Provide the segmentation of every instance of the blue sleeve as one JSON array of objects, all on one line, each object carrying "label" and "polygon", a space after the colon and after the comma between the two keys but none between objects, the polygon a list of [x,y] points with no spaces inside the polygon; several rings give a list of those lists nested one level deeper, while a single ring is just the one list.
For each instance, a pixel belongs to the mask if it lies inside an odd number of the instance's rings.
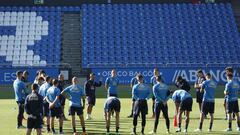
[{"label": "blue sleeve", "polygon": [[228,82],[225,86],[225,92],[229,92],[230,86]]},{"label": "blue sleeve", "polygon": [[134,83],[134,78],[132,78],[131,80],[131,84],[133,87]]},{"label": "blue sleeve", "polygon": [[81,92],[81,97],[84,96],[85,96],[85,90],[81,87],[80,86]]},{"label": "blue sleeve", "polygon": [[111,79],[107,78],[105,82],[105,86],[106,84],[109,85],[109,80]]},{"label": "blue sleeve", "polygon": [[153,78],[155,77],[151,77],[150,83],[153,85]]},{"label": "blue sleeve", "polygon": [[59,96],[61,93],[60,89],[58,89],[55,94],[57,95],[55,96]]},{"label": "blue sleeve", "polygon": [[176,98],[176,93],[174,92],[172,96],[172,99],[175,103],[177,96]]}]

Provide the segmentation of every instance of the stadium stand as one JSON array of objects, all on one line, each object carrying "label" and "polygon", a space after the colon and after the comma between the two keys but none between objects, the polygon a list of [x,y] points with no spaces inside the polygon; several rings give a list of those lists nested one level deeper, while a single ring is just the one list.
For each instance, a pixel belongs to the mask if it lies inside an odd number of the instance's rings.
[{"label": "stadium stand", "polygon": [[34,66],[45,66],[48,64],[55,64],[60,63],[61,43],[61,8],[49,7],[0,7],[0,66],[3,67]]},{"label": "stadium stand", "polygon": [[142,67],[146,66],[151,67],[165,65],[179,66],[184,64],[189,65],[223,64],[236,63],[240,63],[240,40],[234,17],[232,10],[231,4],[111,4],[86,4],[82,6],[83,26],[83,41],[82,66],[86,68],[119,67]]}]

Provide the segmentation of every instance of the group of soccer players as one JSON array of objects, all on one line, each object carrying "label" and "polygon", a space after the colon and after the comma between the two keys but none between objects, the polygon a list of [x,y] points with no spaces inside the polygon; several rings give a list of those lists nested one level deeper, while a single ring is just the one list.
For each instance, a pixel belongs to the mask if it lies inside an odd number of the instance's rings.
[{"label": "group of soccer players", "polygon": [[[63,135],[64,104],[65,98],[69,100],[69,115],[71,116],[73,133],[77,134],[75,118],[75,113],[79,117],[82,129],[82,134],[86,134],[85,122],[83,115],[83,111],[85,107],[85,97],[87,100],[87,114],[86,119],[91,121],[92,117],[91,114],[96,102],[96,97],[95,93],[96,87],[101,87],[102,83],[102,79],[100,78],[99,82],[95,81],[95,74],[91,73],[88,80],[84,83],[84,88],[79,85],[76,77],[72,77],[72,84],[64,89],[63,76],[59,74],[59,79],[54,79],[47,75],[42,69],[38,74],[34,82],[31,86],[31,92],[27,92],[27,88],[30,84],[27,80],[28,73],[20,71],[16,73],[16,79],[13,85],[15,93],[16,101],[18,105],[18,128],[23,128],[22,124],[24,109],[28,115],[27,122],[27,135],[30,135],[33,128],[37,130],[37,134],[41,135],[41,130],[43,123],[43,118],[46,117],[47,132],[57,133],[54,128],[54,123],[55,117],[59,119],[59,133]],[[168,107],[167,103],[170,98],[174,101],[176,109],[175,113],[177,124],[177,128],[176,132],[181,132],[182,115],[185,114],[185,127],[183,132],[187,132],[193,103],[192,96],[189,92],[191,88],[188,82],[183,77],[178,76],[176,80],[176,86],[178,90],[173,91],[169,89],[158,69],[154,68],[154,75],[151,79],[152,88],[147,84],[145,79],[140,73],[131,79],[132,99],[132,109],[130,117],[133,117],[133,129],[131,134],[137,134],[137,128],[138,118],[141,117],[142,123],[141,134],[145,134],[146,116],[148,113],[148,106],[147,101],[152,95],[153,102],[152,109],[153,113],[153,117],[155,120],[153,129],[149,134],[156,134],[159,121],[160,113],[161,111],[166,122],[167,133],[170,133],[170,122],[168,114]],[[197,73],[198,79],[194,86],[196,90],[196,100],[199,105],[200,113],[199,127],[194,131],[198,132],[202,131],[203,122],[209,113],[210,116],[210,125],[208,131],[212,131],[213,121],[214,120],[215,92],[217,84],[212,78],[210,73],[204,74],[202,70],[198,70]],[[115,121],[117,135],[119,131],[119,126],[121,103],[118,97],[118,89],[119,81],[116,70],[114,68],[111,72],[111,76],[106,79],[105,84],[105,88],[107,91],[107,98],[104,106],[104,110],[107,134],[110,134],[110,124],[111,118],[114,114],[117,121]],[[232,67],[228,67],[225,69],[228,82],[226,84],[224,93],[225,95],[225,103],[226,113],[228,117],[229,125],[226,131],[232,131],[232,114],[235,114],[238,126],[237,131],[240,131],[240,125],[238,101],[238,92],[240,88],[238,80],[233,75],[234,72]]]}]

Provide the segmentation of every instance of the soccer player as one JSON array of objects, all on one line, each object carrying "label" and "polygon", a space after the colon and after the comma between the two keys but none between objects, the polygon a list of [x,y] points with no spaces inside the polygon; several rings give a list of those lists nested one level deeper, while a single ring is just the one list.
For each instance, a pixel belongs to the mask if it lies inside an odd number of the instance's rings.
[{"label": "soccer player", "polygon": [[[226,74],[232,74],[233,76],[234,72],[234,69],[231,67],[226,67],[225,70]],[[228,115],[226,107],[226,97],[227,97],[225,94],[224,101],[224,105],[223,103],[224,107],[226,116],[225,119],[225,120],[229,119],[228,118],[227,119]],[[233,112],[233,119],[235,119],[235,115]]]},{"label": "soccer player", "polygon": [[18,110],[17,123],[17,127],[18,129],[23,128],[25,127],[22,124],[23,117],[24,111],[24,105],[26,93],[25,94],[26,87],[24,83],[21,79],[22,79],[22,76],[23,72],[21,71],[17,71],[16,74],[16,79],[13,84],[13,86],[15,94],[15,99],[18,106]]},{"label": "soccer player", "polygon": [[115,122],[116,128],[116,132],[118,135],[119,129],[119,121],[121,105],[120,100],[116,97],[111,96],[109,97],[108,97],[105,103],[104,108],[105,117],[106,123],[107,134],[109,134],[110,130],[111,115],[113,111],[116,113],[116,117],[115,115],[116,120]]},{"label": "soccer player", "polygon": [[182,114],[183,112],[187,113],[184,115],[186,116],[185,121],[185,128],[184,132],[187,132],[188,126],[190,119],[189,120],[190,111],[192,111],[192,105],[193,103],[191,95],[187,92],[185,91],[187,90],[177,90],[173,93],[172,98],[175,103],[177,115],[178,126],[178,130],[177,128],[176,132],[181,132],[181,128]]},{"label": "soccer player", "polygon": [[226,128],[227,133],[228,131],[232,131],[232,113],[234,113],[237,118],[237,122],[238,126],[237,131],[240,131],[240,121],[239,114],[238,97],[238,93],[240,89],[239,83],[235,80],[233,78],[233,74],[227,74],[227,79],[228,81],[225,87],[225,89],[224,93],[226,96],[226,105],[228,116],[228,120],[229,124],[227,130]]},{"label": "soccer player", "polygon": [[146,123],[146,116],[148,113],[148,108],[147,101],[150,97],[151,93],[151,91],[150,87],[146,84],[143,83],[143,77],[140,73],[137,77],[138,82],[139,83],[133,86],[132,95],[133,99],[135,99],[136,100],[134,104],[133,121],[133,126],[134,126],[132,134],[134,134],[135,135],[136,133],[137,119],[140,113],[141,113],[142,121],[142,128],[141,133],[144,134],[144,130]]},{"label": "soccer player", "polygon": [[89,77],[90,77],[89,80],[86,81],[84,85],[84,88],[86,93],[88,104],[87,111],[87,115],[86,120],[90,120],[92,119],[91,115],[93,106],[95,106],[96,100],[96,94],[95,96],[96,87],[101,87],[102,83],[102,79],[101,77],[99,82],[96,82],[95,79],[95,74],[93,73],[91,73]]},{"label": "soccer player", "polygon": [[52,132],[54,134],[56,134],[56,132],[54,128],[54,121],[55,117],[59,118],[59,133],[62,134],[63,134],[62,125],[63,127],[63,113],[61,108],[61,104],[59,100],[60,95],[61,93],[59,88],[58,87],[58,81],[57,79],[53,79],[52,82],[53,86],[50,87],[47,92],[46,96],[46,100],[49,104],[50,112],[50,118],[51,116],[50,120]]},{"label": "soccer player", "polygon": [[24,82],[27,89],[26,90],[26,94],[32,93],[31,92],[31,84],[28,79],[29,74],[27,70],[25,70],[24,72],[23,70],[22,81]]},{"label": "soccer player", "polygon": [[199,105],[199,109],[201,112],[202,101],[203,97],[203,93],[200,91],[201,87],[200,85],[206,80],[204,74],[202,70],[198,70],[197,72],[197,76],[198,78],[194,86],[194,87],[196,90],[196,101]]},{"label": "soccer player", "polygon": [[215,92],[217,85],[215,81],[213,81],[210,73],[207,73],[206,76],[206,81],[204,81],[201,85],[201,91],[204,91],[203,99],[203,103],[202,105],[200,119],[199,128],[195,130],[197,132],[202,131],[202,127],[205,115],[209,113],[210,113],[210,125],[208,131],[212,131],[212,127],[214,118],[214,113],[215,97]]},{"label": "soccer player", "polygon": [[157,130],[157,128],[159,121],[160,111],[162,111],[165,119],[166,121],[167,133],[169,133],[170,123],[169,117],[168,114],[168,107],[167,102],[169,98],[170,94],[170,91],[168,86],[162,82],[161,76],[158,76],[156,79],[157,82],[158,83],[153,86],[153,93],[156,99],[155,100],[155,119],[154,128],[152,132],[149,133],[152,134],[156,134]]},{"label": "soccer player", "polygon": [[85,97],[85,93],[83,88],[79,85],[78,86],[78,81],[77,77],[73,77],[72,80],[72,85],[71,85],[63,90],[62,93],[66,98],[69,97],[70,102],[69,107],[70,105],[69,111],[69,115],[71,115],[72,119],[72,126],[74,134],[75,135],[77,135],[76,127],[75,116],[75,112],[78,115],[81,122],[82,130],[82,135],[84,135],[86,134],[85,125],[83,114],[84,104],[82,105],[81,101],[81,97],[83,100]]},{"label": "soccer player", "polygon": [[190,84],[185,80],[187,79],[183,79],[182,76],[178,76],[176,80],[175,86],[180,89],[186,90],[188,93],[191,89]]},{"label": "soccer player", "polygon": [[[153,87],[155,84],[157,84],[157,82],[156,78],[159,76],[161,76],[159,73],[159,72],[158,68],[154,68],[154,72],[153,70],[154,76],[151,77],[151,83]],[[155,106],[154,108],[155,104],[155,98],[153,94],[152,96],[152,114],[153,112],[152,118],[156,117],[155,116],[154,110]],[[162,82],[164,82],[164,78],[162,76],[161,79],[162,77]]]},{"label": "soccer player", "polygon": [[32,84],[31,89],[32,89],[32,93],[30,93],[27,97],[25,101],[25,108],[27,115],[28,113],[27,126],[27,131],[26,135],[31,135],[32,130],[33,128],[36,129],[37,133],[37,135],[41,135],[42,121],[43,103],[43,98],[42,96],[38,94],[37,90],[38,88],[38,84]]},{"label": "soccer player", "polygon": [[[134,85],[138,83],[137,79],[138,73],[136,76],[131,79],[131,81],[130,85],[131,89],[132,89]],[[133,109],[135,101],[136,100],[132,98],[132,107],[131,114],[127,117],[129,118],[133,117]]]},{"label": "soccer player", "polygon": [[51,86],[51,84],[50,84],[52,80],[50,76],[46,76],[45,79],[45,83],[42,85],[41,86],[39,89],[39,92],[38,93],[44,98],[43,103],[43,116],[47,117],[46,118],[47,130],[47,132],[50,132],[50,124],[49,109],[49,103],[47,102],[45,98],[46,98],[47,91]]},{"label": "soccer player", "polygon": [[[62,93],[63,90],[65,85],[64,78],[63,74],[59,74],[58,79],[58,83],[59,83],[58,87]],[[60,101],[63,114],[63,120],[67,120],[67,118],[65,116],[64,110],[65,104],[65,100],[66,100],[64,96],[60,95],[59,101],[60,99]]]},{"label": "soccer player", "polygon": [[38,70],[35,78],[34,83],[37,83],[38,78],[41,77],[45,77],[46,76],[46,72],[43,70],[39,70],[39,72]]},{"label": "soccer player", "polygon": [[117,78],[117,74],[115,69],[112,69],[111,73],[111,77],[108,77],[106,80],[105,84],[105,88],[108,92],[108,97],[111,96],[119,97],[118,96],[117,91],[117,87],[119,83],[119,79]]}]

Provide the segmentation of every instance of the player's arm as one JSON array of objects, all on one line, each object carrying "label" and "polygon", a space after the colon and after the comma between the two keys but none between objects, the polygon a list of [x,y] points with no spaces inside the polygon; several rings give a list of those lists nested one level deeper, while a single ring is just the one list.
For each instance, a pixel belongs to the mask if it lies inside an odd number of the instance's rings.
[{"label": "player's arm", "polygon": [[96,81],[94,85],[96,86],[94,87],[101,87],[102,83],[102,77],[100,78],[98,84]]},{"label": "player's arm", "polygon": [[200,90],[201,93],[204,92],[205,86],[206,85],[204,81],[202,84],[200,84],[201,89]]},{"label": "player's arm", "polygon": [[227,95],[229,94],[229,87],[230,87],[227,83],[225,86],[224,94]]},{"label": "player's arm", "polygon": [[137,94],[136,87],[133,87],[132,90],[132,98],[136,100],[138,99]]},{"label": "player's arm", "polygon": [[83,110],[85,108],[85,104],[86,94],[83,89],[81,95],[81,96],[83,104],[82,108],[83,106]]},{"label": "player's arm", "polygon": [[148,89],[147,96],[146,100],[150,99],[151,95],[151,91],[150,86]]},{"label": "player's arm", "polygon": [[58,95],[52,103],[50,101],[49,105],[49,108],[53,108],[56,103],[59,99],[60,95],[59,96]]},{"label": "player's arm", "polygon": [[107,92],[109,85],[109,78],[107,78],[105,84],[105,89]]}]

